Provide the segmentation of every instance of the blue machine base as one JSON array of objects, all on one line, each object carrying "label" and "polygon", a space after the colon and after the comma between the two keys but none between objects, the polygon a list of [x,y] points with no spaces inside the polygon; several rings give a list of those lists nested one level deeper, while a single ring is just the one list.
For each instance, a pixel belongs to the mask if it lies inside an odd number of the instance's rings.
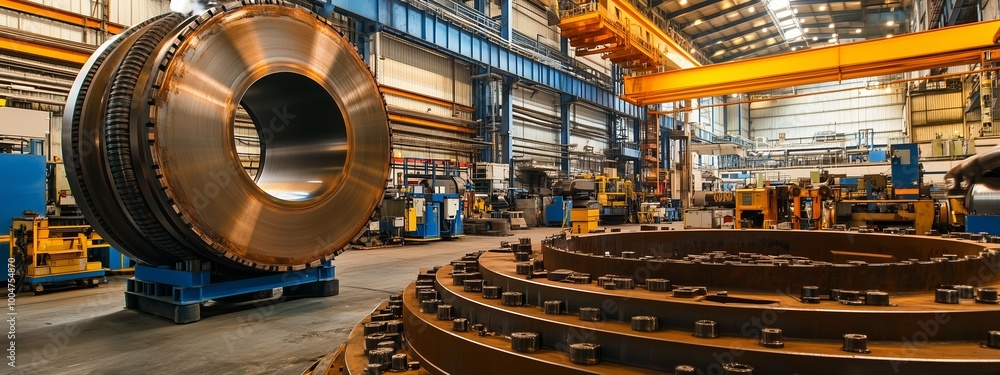
[{"label": "blue machine base", "polygon": [[977,233],[986,232],[993,236],[1000,235],[1000,216],[985,216],[968,215],[965,217],[966,223],[966,227],[965,231],[971,233]]},{"label": "blue machine base", "polygon": [[308,296],[331,296],[339,294],[339,281],[335,277],[335,268],[331,262],[325,262],[322,266],[298,271],[213,283],[209,271],[192,272],[138,265],[135,268],[135,277],[127,280],[125,296],[126,308],[139,310],[170,319],[178,323],[187,323],[200,320],[200,309],[201,303],[221,298],[269,293],[273,288],[283,288],[283,295]]},{"label": "blue machine base", "polygon": [[83,279],[96,278],[101,278],[105,277],[105,270],[93,271],[49,276],[37,277],[26,277],[25,282],[32,285],[41,284],[46,284],[66,282]]}]

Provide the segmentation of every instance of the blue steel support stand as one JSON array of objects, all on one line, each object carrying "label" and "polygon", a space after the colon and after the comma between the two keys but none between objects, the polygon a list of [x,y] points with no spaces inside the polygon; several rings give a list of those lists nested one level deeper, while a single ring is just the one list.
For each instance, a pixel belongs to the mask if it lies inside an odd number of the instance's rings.
[{"label": "blue steel support stand", "polygon": [[295,271],[241,279],[213,282],[210,271],[185,271],[139,265],[135,266],[135,277],[127,280],[125,296],[126,308],[139,310],[172,320],[176,323],[188,323],[200,320],[200,304],[210,300],[231,297],[256,295],[269,292],[275,288],[283,288],[283,296],[333,296],[339,294],[339,281],[335,277],[335,268],[330,260],[318,267]]}]

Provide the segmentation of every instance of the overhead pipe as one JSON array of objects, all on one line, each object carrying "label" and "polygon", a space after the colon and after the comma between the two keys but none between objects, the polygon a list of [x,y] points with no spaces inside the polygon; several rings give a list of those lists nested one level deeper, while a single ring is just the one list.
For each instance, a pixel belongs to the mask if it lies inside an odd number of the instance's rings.
[{"label": "overhead pipe", "polygon": [[391,122],[423,127],[431,129],[449,131],[466,134],[476,134],[476,131],[472,129],[442,123],[438,122],[415,118],[413,117],[390,114],[389,118]]},{"label": "overhead pipe", "polygon": [[[434,135],[434,138],[442,138],[466,143],[470,143],[478,145],[491,145],[492,143],[469,138],[464,138],[446,135],[437,134],[439,135]],[[426,137],[426,134],[415,131],[394,127],[393,129],[394,133],[404,133],[413,135],[417,135],[421,136]]]},{"label": "overhead pipe", "polygon": [[439,122],[440,123],[459,126],[471,126],[476,124],[476,121],[463,119],[455,117],[435,115],[430,113],[412,110],[397,106],[389,105],[387,108],[389,113],[397,115],[411,117],[429,121]]},{"label": "overhead pipe", "polygon": [[18,80],[36,85],[44,85],[52,89],[65,89],[67,94],[72,85],[72,81],[56,79],[47,77],[34,77],[23,74],[17,74],[0,71],[0,78],[5,78],[11,80]]},{"label": "overhead pipe", "polygon": [[56,65],[44,64],[34,61],[23,59],[14,58],[6,56],[0,56],[0,62],[6,66],[19,67],[47,73],[61,75],[69,79],[74,78],[79,73],[79,69],[71,69]]},{"label": "overhead pipe", "polygon": [[55,106],[61,107],[65,106],[66,102],[42,98],[26,96],[8,94],[4,93],[0,93],[0,97],[5,97],[11,99],[22,101]]}]

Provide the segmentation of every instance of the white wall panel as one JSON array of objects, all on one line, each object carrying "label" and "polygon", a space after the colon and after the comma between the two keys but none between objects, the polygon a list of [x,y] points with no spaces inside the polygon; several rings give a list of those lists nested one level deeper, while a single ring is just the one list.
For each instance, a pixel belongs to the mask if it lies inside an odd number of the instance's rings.
[{"label": "white wall panel", "polygon": [[126,25],[134,25],[152,17],[169,11],[169,0],[141,0],[137,1],[121,0],[110,0],[109,18],[114,22]]},{"label": "white wall panel", "polygon": [[519,0],[514,2],[513,6],[514,12],[512,28],[517,31],[532,39],[549,46],[558,50],[560,47],[559,43],[560,35],[556,28],[548,26],[545,12],[537,6],[526,0]]},{"label": "white wall panel", "polygon": [[0,25],[46,36],[53,37],[75,42],[84,42],[92,44],[97,44],[97,32],[93,30],[86,32],[84,28],[21,13],[5,9],[0,9]]},{"label": "white wall panel", "polygon": [[735,104],[725,106],[724,109],[726,117],[725,129],[727,134],[737,135],[742,137],[749,138],[750,115],[749,104]]},{"label": "white wall panel", "polygon": [[381,57],[378,61],[379,66],[376,70],[377,77],[382,84],[400,89],[419,93],[423,95],[444,100],[451,100],[453,91],[452,76],[453,71],[450,59],[440,55],[434,54],[391,37],[382,36],[381,41]]},{"label": "white wall panel", "polygon": [[[862,88],[869,84],[867,80],[849,80],[842,84],[828,83],[804,86],[793,89],[796,94],[815,94],[786,99],[757,102],[750,104],[750,134],[753,138],[764,137],[770,140],[778,139],[782,132],[790,143],[807,142],[819,131],[832,131],[845,134],[850,146],[856,143],[855,133],[861,129],[873,129],[876,133],[876,143],[887,143],[888,139],[900,136],[905,128],[904,123],[904,98],[897,88],[887,92],[883,87],[870,90]],[[887,81],[886,77],[877,80]]]},{"label": "white wall panel", "polygon": [[950,137],[957,131],[964,136],[964,96],[961,91],[954,92],[933,92],[921,95],[912,95],[911,100],[912,110],[911,114],[912,136],[913,141],[927,141],[932,140],[939,134],[946,138]]},{"label": "white wall panel", "polygon": [[[381,58],[374,59],[377,65],[375,69],[376,77],[380,84],[433,98],[468,106],[472,106],[472,81],[470,68],[464,64],[393,38],[382,35],[379,39]],[[387,103],[391,105],[397,105],[407,109],[422,111],[430,109],[430,113],[441,116],[454,116],[453,110],[447,107],[430,104],[422,101],[391,95],[386,95]],[[464,113],[460,117],[468,119],[470,114]]]},{"label": "white wall panel", "polygon": [[[108,18],[111,22],[130,26],[152,17],[169,11],[169,0],[103,0],[108,2]],[[58,8],[89,16],[100,18],[101,14],[100,8],[94,8],[94,2],[89,0],[33,0],[33,1]]]},{"label": "white wall panel", "polygon": [[542,112],[548,115],[555,116],[559,116],[560,109],[559,104],[559,96],[534,89],[529,89],[522,86],[514,89],[512,93],[514,105],[520,107],[535,111]]},{"label": "white wall panel", "polygon": [[1000,18],[1000,1],[996,0],[983,0],[981,4],[982,10],[982,14],[983,20],[992,20]]}]

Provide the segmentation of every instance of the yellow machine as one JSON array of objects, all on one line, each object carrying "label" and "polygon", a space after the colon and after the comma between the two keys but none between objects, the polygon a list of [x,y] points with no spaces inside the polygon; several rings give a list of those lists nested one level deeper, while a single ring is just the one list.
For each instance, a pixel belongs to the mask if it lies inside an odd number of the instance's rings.
[{"label": "yellow machine", "polygon": [[[78,285],[98,286],[106,274],[100,261],[88,261],[91,251],[98,248],[106,248],[110,246],[86,223],[67,223],[65,218],[31,217],[14,218],[10,234],[12,257],[24,264],[21,273],[26,284],[31,286],[35,293],[42,293],[47,285],[62,283],[74,283]],[[79,221],[83,219],[68,219],[68,221]]]},{"label": "yellow machine", "polygon": [[572,233],[581,234],[586,234],[596,230],[597,228],[600,215],[600,210],[596,208],[571,208],[571,221],[573,226]]},{"label": "yellow machine", "polygon": [[745,188],[736,190],[736,228],[768,228],[772,225],[777,224],[778,212],[778,205],[776,189],[769,187],[761,188]]},{"label": "yellow machine", "polygon": [[933,229],[935,218],[935,201],[930,199],[920,200],[844,200],[837,203],[837,221],[852,227],[875,225],[884,226],[888,225],[914,228],[918,234],[923,234]]},{"label": "yellow machine", "polygon": [[638,196],[634,189],[634,182],[618,177],[599,176],[594,177],[596,188],[597,201],[601,204],[601,209],[599,215],[601,223],[607,224],[622,224],[628,221],[633,212],[633,202],[639,201]]},{"label": "yellow machine", "polygon": [[966,220],[967,211],[965,207],[965,196],[950,196],[939,202],[940,206],[939,210],[938,223],[944,226],[950,231],[964,231]]}]

